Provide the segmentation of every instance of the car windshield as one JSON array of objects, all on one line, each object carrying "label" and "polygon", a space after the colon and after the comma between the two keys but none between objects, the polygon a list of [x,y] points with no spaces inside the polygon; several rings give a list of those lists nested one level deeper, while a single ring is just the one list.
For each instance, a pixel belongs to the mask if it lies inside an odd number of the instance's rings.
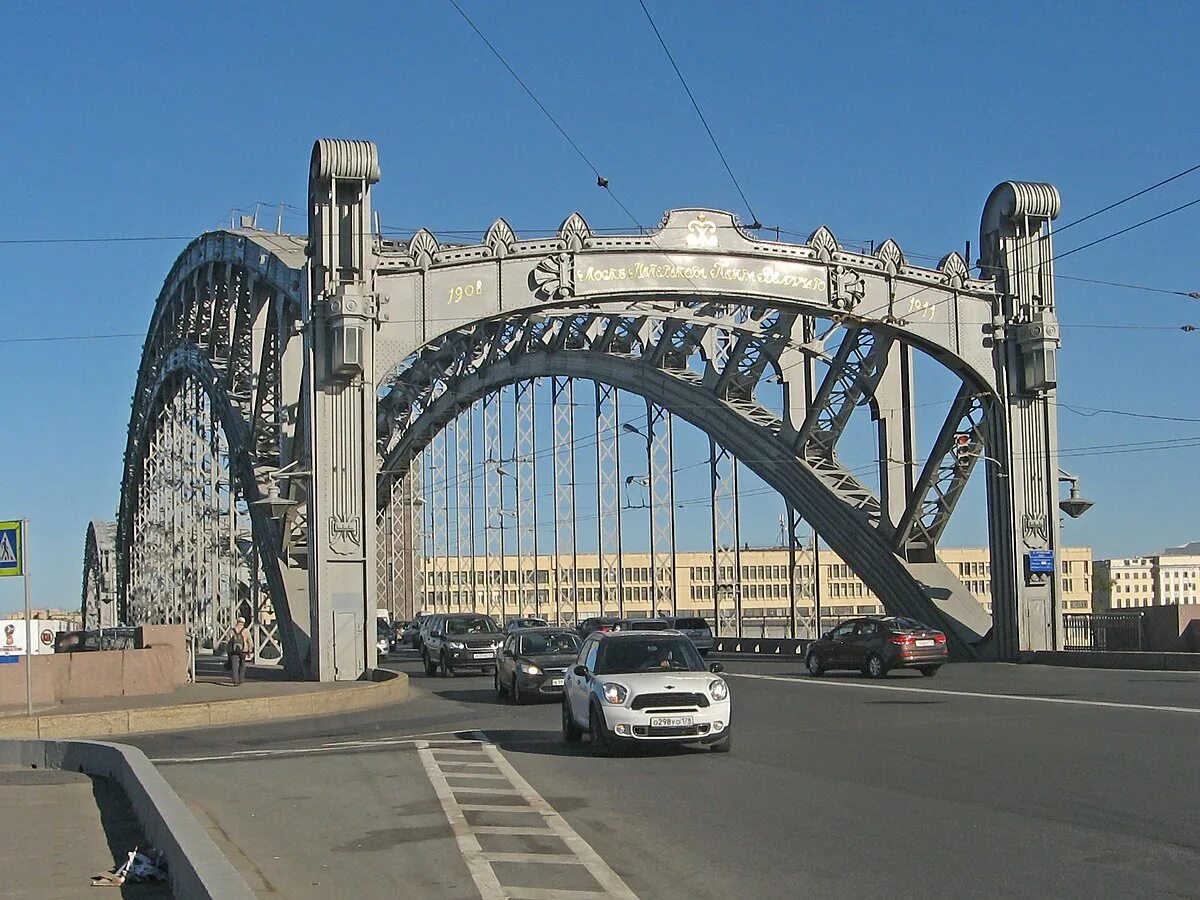
[{"label": "car windshield", "polygon": [[677,629],[702,630],[709,627],[704,619],[700,618],[681,618],[674,620],[673,627]]},{"label": "car windshield", "polygon": [[488,633],[497,631],[495,624],[489,617],[472,617],[468,618],[450,618],[446,620],[445,632],[450,635],[464,635]]},{"label": "car windshield", "polygon": [[659,620],[634,620],[623,623],[622,630],[641,630],[645,631],[656,630],[663,630],[670,627],[665,621]]},{"label": "car windshield", "polygon": [[663,637],[665,638],[623,639],[606,641],[602,646],[598,661],[596,674],[616,674],[670,670],[703,671],[706,667],[691,641],[681,637]]},{"label": "car windshield", "polygon": [[581,643],[580,639],[575,633],[565,632],[533,633],[522,635],[520,639],[520,655],[577,654]]},{"label": "car windshield", "polygon": [[532,618],[526,619],[517,619],[509,623],[511,627],[516,628],[537,627],[546,625],[547,623],[543,620]]},{"label": "car windshield", "polygon": [[910,618],[904,617],[890,617],[882,620],[883,623],[894,630],[903,631],[930,630],[923,624]]}]

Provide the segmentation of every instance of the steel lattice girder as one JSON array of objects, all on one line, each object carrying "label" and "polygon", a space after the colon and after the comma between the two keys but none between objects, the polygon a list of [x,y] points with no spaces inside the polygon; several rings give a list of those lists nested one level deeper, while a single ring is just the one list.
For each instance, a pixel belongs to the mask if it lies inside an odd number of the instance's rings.
[{"label": "steel lattice girder", "polygon": [[[308,612],[296,619],[288,602],[281,568],[279,526],[252,505],[265,493],[269,473],[288,462],[279,456],[283,397],[295,408],[299,392],[298,372],[288,381],[276,365],[299,317],[303,242],[293,238],[252,233],[219,233],[204,235],[188,246],[166,279],[152,319],[135,390],[117,529],[117,590],[123,618],[132,621],[170,614],[156,598],[170,596],[184,569],[171,570],[173,553],[162,535],[139,535],[134,524],[152,514],[144,488],[147,478],[169,472],[181,484],[183,466],[203,464],[212,468],[219,457],[229,476],[211,471],[206,493],[212,509],[231,484],[223,516],[198,519],[191,564],[206,596],[231,593],[245,569],[231,523],[235,496],[247,507],[251,553],[259,556],[268,585],[266,620],[277,618],[284,626],[279,637],[290,672],[301,674]],[[165,442],[154,438],[158,429],[174,430],[180,402],[197,414],[197,404],[206,404],[211,421],[204,428],[204,448],[183,445],[177,437]],[[267,643],[275,640],[274,626],[268,621],[255,621]],[[218,609],[204,599],[204,616],[218,629]],[[273,316],[274,332],[264,336],[251,327]],[[174,528],[181,534],[183,512],[176,510]],[[270,373],[255,371],[266,359]],[[246,589],[257,598],[257,584]]]},{"label": "steel lattice girder", "polygon": [[[883,516],[877,499],[837,462],[836,441],[855,393],[867,396],[887,355],[873,350],[895,340],[924,352],[961,378],[965,389],[985,399],[985,449],[1001,463],[987,470],[999,653],[1038,644],[1025,594],[1046,605],[1036,618],[1054,630],[1058,584],[1022,586],[1018,547],[1058,547],[1054,354],[1059,340],[1053,302],[1052,242],[1046,229],[1059,210],[1058,193],[1049,185],[1007,182],[992,192],[981,223],[981,265],[988,280],[972,279],[964,259],[949,253],[934,270],[910,265],[892,240],[869,255],[848,251],[823,227],[802,244],[762,241],[719,210],[674,210],[651,234],[597,236],[577,214],[567,218],[557,236],[522,241],[499,219],[478,246],[442,247],[427,230],[404,242],[370,238],[368,189],[379,177],[378,157],[369,142],[321,141],[314,150],[310,188],[313,310],[366,323],[365,381],[379,386],[379,450],[389,463],[383,482],[402,476],[417,451],[469,400],[525,378],[577,377],[643,395],[719,438],[736,458],[752,458],[757,472],[797,507],[890,606],[950,627],[956,646],[970,645],[981,633],[934,608],[915,577],[892,552],[891,520],[902,501],[893,491]],[[230,470],[245,503],[258,498],[267,472],[289,462],[287,409],[300,409],[296,433],[311,427],[285,356],[298,314],[280,314],[300,293],[303,241],[255,233],[201,237],[175,264],[156,307],[138,379],[118,524],[119,583],[126,586],[131,568],[154,568],[146,546],[133,546],[132,516],[145,508],[138,486],[162,453],[146,435],[162,424],[159,377],[178,352],[197,347],[216,377],[200,376],[230,442]],[[807,408],[823,419],[798,425],[792,401],[781,415],[756,399],[756,385],[775,377],[793,399],[801,389],[791,365],[797,353],[830,363],[826,334],[796,341],[795,317],[833,321],[873,341],[871,354],[834,356],[828,391]],[[286,602],[274,523],[254,515],[253,540],[271,591]],[[320,356],[326,319],[305,321],[305,365]],[[336,203],[348,204],[352,233],[342,236]],[[248,401],[238,381],[249,365],[254,390]],[[374,483],[362,495],[376,503]]]}]

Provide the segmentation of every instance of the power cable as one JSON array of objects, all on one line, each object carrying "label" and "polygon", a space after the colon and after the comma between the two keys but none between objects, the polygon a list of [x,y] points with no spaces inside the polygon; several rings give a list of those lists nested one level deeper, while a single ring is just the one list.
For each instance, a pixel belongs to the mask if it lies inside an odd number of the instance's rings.
[{"label": "power cable", "polygon": [[674,58],[644,1],[638,0],[639,4],[682,85],[730,178],[752,218],[752,223],[745,227],[756,230],[763,228],[739,182],[727,160],[692,91]]},{"label": "power cable", "polygon": [[1068,229],[1117,207],[1200,169],[1200,163],[1121,199],[1102,208],[1055,229],[1054,233],[1059,234]]},{"label": "power cable", "polygon": [[597,186],[607,191],[620,208],[640,229],[641,225],[633,214],[610,188],[608,179],[603,176],[588,156],[570,136],[556,118],[541,101],[499,51],[466,13],[457,0],[447,0],[466,22],[553,125],[595,175]]}]

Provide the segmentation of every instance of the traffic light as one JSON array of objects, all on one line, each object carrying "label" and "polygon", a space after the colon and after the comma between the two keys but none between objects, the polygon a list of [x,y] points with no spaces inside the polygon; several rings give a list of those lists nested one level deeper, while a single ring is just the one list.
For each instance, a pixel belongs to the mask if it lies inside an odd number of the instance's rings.
[{"label": "traffic light", "polygon": [[954,438],[953,450],[956,464],[960,469],[965,469],[970,467],[973,461],[978,455],[972,435],[968,433],[957,433]]}]

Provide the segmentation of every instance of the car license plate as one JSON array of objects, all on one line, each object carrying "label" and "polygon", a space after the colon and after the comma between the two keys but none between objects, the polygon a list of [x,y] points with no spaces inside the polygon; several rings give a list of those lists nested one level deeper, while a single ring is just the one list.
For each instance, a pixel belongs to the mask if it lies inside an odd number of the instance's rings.
[{"label": "car license plate", "polygon": [[551,686],[555,687],[559,687],[563,686],[564,682],[564,678],[555,678],[550,681]]},{"label": "car license plate", "polygon": [[917,647],[930,647],[934,646],[936,642],[932,639],[919,639],[915,642]]},{"label": "car license plate", "polygon": [[495,655],[491,653],[475,653],[474,656],[475,659],[486,659],[491,658]]},{"label": "car license plate", "polygon": [[670,727],[689,726],[693,724],[693,716],[661,716],[659,717],[651,717],[650,722],[650,727]]}]

